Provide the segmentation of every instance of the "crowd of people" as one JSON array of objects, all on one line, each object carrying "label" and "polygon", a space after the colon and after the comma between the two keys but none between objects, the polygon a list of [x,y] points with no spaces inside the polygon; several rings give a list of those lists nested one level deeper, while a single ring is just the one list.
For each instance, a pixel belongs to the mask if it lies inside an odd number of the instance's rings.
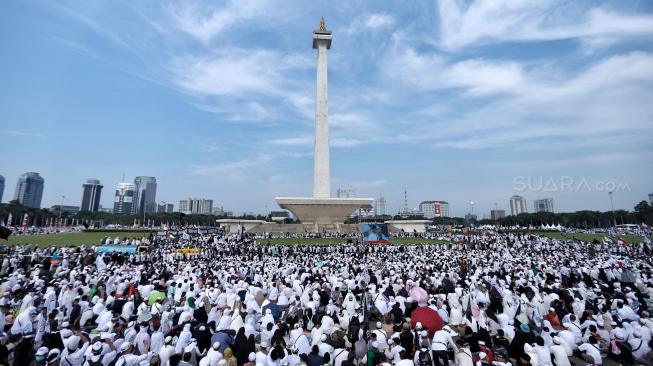
[{"label": "crowd of people", "polygon": [[[529,365],[538,366],[584,364],[652,365],[653,295],[653,273],[648,246],[558,240],[540,236],[483,231],[452,237],[450,245],[366,245],[344,241],[337,245],[271,246],[241,235],[219,234],[150,238],[146,252],[97,254],[94,247],[42,248],[12,248],[2,260],[0,295],[0,365],[125,366],[141,365],[184,366],[352,366]],[[194,248],[192,253],[179,248]]]}]

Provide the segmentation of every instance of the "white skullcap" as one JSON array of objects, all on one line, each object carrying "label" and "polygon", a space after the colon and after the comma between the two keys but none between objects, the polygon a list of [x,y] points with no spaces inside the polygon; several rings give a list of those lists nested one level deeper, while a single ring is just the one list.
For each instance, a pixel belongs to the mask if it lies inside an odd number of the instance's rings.
[{"label": "white skullcap", "polygon": [[125,352],[130,348],[131,344],[131,343],[126,341],[121,344],[120,349],[121,352]]}]

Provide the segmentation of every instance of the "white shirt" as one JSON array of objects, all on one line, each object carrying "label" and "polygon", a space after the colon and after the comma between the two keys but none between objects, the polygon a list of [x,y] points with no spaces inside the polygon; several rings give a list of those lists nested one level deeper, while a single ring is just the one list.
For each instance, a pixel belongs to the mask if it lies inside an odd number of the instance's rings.
[{"label": "white shirt", "polygon": [[600,365],[602,364],[602,361],[601,354],[598,348],[588,343],[582,343],[578,348],[581,352],[585,352],[585,353],[593,358],[595,364]]},{"label": "white shirt", "polygon": [[551,352],[553,356],[553,360],[555,361],[556,366],[571,366],[571,364],[567,355],[567,351],[565,347],[562,345],[560,345],[555,344],[550,347]]}]

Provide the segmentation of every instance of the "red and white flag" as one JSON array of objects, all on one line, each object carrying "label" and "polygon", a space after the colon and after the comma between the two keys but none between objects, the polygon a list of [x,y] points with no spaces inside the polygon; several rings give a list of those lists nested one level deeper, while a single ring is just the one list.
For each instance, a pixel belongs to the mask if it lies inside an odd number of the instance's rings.
[{"label": "red and white flag", "polygon": [[26,213],[25,212],[21,226],[21,230],[24,232],[27,231],[28,226],[29,222],[29,215]]}]

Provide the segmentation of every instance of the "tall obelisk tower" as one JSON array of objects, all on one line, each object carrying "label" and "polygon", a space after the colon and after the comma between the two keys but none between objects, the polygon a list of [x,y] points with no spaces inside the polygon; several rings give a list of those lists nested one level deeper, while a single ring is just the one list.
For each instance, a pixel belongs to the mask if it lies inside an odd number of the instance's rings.
[{"label": "tall obelisk tower", "polygon": [[332,32],[327,30],[325,25],[323,17],[320,22],[320,27],[313,32],[313,49],[317,49],[317,84],[315,126],[314,163],[314,176],[313,197],[320,198],[330,198],[330,176],[329,141],[328,112],[327,58],[327,50],[330,49],[332,38]]},{"label": "tall obelisk tower", "polygon": [[324,19],[321,19],[319,29],[313,31],[313,49],[317,49],[317,79],[315,125],[313,197],[276,197],[275,200],[281,208],[290,210],[304,224],[314,224],[314,232],[319,232],[319,224],[334,224],[344,223],[349,214],[362,207],[371,207],[374,200],[370,198],[331,198],[330,185],[329,139],[328,116],[327,58],[327,50],[331,47],[332,37],[332,32],[327,30],[324,23]]}]

